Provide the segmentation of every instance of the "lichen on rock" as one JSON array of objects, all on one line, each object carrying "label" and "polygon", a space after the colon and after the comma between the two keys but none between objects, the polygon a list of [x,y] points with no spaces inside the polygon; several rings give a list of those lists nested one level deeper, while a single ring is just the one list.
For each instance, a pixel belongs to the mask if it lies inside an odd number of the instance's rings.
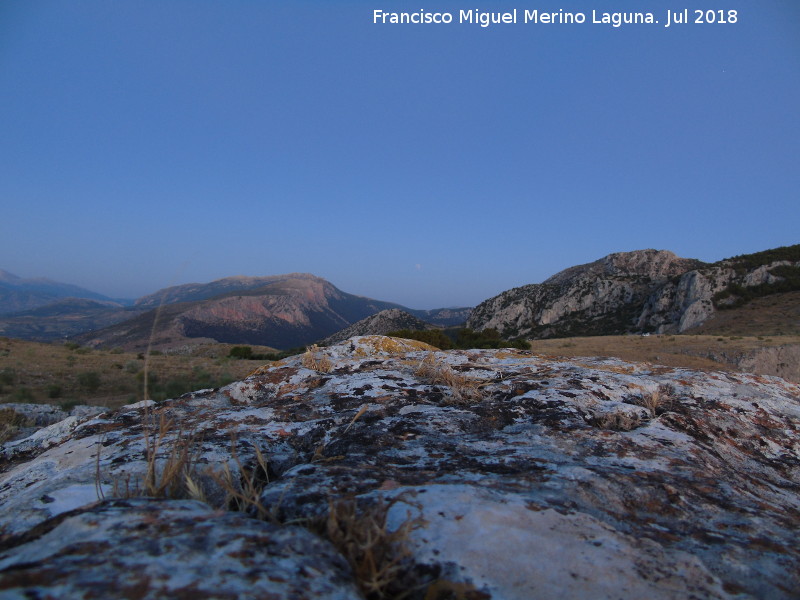
[{"label": "lichen on rock", "polygon": [[[304,366],[302,355],[264,366],[244,381],[151,406],[130,407],[78,423],[53,447],[31,445],[23,454],[8,453],[0,480],[0,524],[4,532],[0,561],[0,593],[87,597],[102,585],[89,574],[77,575],[77,565],[97,564],[104,581],[135,585],[143,597],[160,597],[177,589],[196,589],[211,596],[248,597],[245,583],[276,597],[360,597],[352,570],[315,527],[298,531],[298,525],[320,522],[340,500],[366,510],[382,501],[392,504],[385,525],[393,531],[411,519],[419,525],[408,529],[403,577],[411,598],[446,596],[478,598],[793,598],[800,587],[800,550],[795,542],[800,525],[800,386],[772,377],[674,369],[612,359],[559,360],[517,350],[460,350],[443,352],[411,342],[369,335],[317,350],[331,365],[325,372]],[[145,500],[134,498],[149,470],[164,474],[177,446],[189,449],[187,471],[209,505],[187,500]],[[240,491],[251,481],[250,500],[238,506],[255,515],[255,502],[269,510],[269,525],[223,511],[226,494],[212,489],[225,471]],[[169,559],[149,579],[131,575],[131,565],[144,572],[162,549]],[[450,386],[471,381],[474,397],[455,403]],[[427,359],[458,377],[437,379],[419,368]],[[290,539],[274,556],[259,538],[263,530],[272,539]],[[301,587],[308,572],[320,573],[324,593]],[[215,562],[219,543],[227,549],[221,567],[204,571],[192,565]],[[157,412],[168,425],[155,452],[151,443],[157,433]],[[67,530],[80,533],[91,547],[67,543]],[[195,527],[213,543],[190,544]],[[176,557],[191,556],[183,570]],[[158,542],[147,541],[158,530]]]}]

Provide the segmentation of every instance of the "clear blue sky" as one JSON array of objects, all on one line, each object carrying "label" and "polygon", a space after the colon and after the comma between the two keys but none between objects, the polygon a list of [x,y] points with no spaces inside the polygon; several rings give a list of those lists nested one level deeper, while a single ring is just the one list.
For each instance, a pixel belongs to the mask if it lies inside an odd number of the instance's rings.
[{"label": "clear blue sky", "polygon": [[[118,297],[136,297],[168,285],[228,276],[312,272],[347,291],[418,308],[475,304],[510,287],[540,281],[561,269],[615,252],[654,247],[705,260],[800,242],[800,3],[796,0],[719,0],[702,6],[738,11],[738,24],[663,26],[667,11],[692,6],[676,0],[407,1],[181,0],[69,1],[2,0],[0,18],[0,268],[24,277],[47,276]],[[599,11],[653,11],[661,25],[598,25],[373,25],[372,10],[452,11],[475,8],[494,11],[516,9]]]}]

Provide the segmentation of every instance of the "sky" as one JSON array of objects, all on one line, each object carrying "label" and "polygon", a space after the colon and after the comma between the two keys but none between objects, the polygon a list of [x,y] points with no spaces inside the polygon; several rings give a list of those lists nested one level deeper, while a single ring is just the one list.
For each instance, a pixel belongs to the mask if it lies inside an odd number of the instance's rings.
[{"label": "sky", "polygon": [[[737,12],[733,23],[691,23],[664,27],[668,12],[692,8],[676,0],[445,1],[423,0],[161,0],[78,1],[4,0],[0,5],[0,268],[22,277],[47,277],[120,298],[134,298],[167,286],[231,276],[311,272],[348,292],[419,308],[474,305],[507,289],[541,281],[560,270],[620,251],[655,248],[707,261],[800,242],[800,3],[795,0],[715,0],[697,7]],[[452,12],[451,24],[375,24],[373,11]],[[458,22],[460,9],[499,12],[518,9],[518,22],[485,26]],[[659,23],[615,26],[592,23],[592,12],[652,12]],[[584,24],[522,23],[524,10],[585,12]]]}]

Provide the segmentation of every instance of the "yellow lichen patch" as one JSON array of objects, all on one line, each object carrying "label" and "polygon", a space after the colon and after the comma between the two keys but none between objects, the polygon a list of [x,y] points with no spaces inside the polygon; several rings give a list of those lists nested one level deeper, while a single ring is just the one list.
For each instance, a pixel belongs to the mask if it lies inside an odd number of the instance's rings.
[{"label": "yellow lichen patch", "polygon": [[281,360],[264,365],[259,367],[250,373],[247,377],[266,374],[279,368],[286,367],[289,359],[281,359]]},{"label": "yellow lichen patch", "polygon": [[613,365],[593,364],[589,364],[575,361],[573,364],[577,366],[591,369],[599,371],[611,372],[619,374],[631,374],[635,373],[636,369],[633,365]]},{"label": "yellow lichen patch", "polygon": [[421,341],[385,336],[370,335],[359,338],[357,344],[354,355],[361,358],[382,354],[394,355],[417,351],[435,351],[439,349]]},{"label": "yellow lichen patch", "polygon": [[494,353],[493,357],[500,360],[510,359],[529,358],[534,357],[546,360],[550,360],[548,357],[532,354],[528,351],[524,351],[511,349],[501,349]]}]

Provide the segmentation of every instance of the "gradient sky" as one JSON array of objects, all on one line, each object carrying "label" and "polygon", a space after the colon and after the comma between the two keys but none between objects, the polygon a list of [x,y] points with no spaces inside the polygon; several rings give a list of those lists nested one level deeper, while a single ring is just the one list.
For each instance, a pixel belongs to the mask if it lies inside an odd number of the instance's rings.
[{"label": "gradient sky", "polygon": [[637,26],[565,25],[373,25],[372,10],[490,10],[653,11],[657,18],[691,5],[676,0],[442,1],[163,0],[75,1],[2,0],[0,16],[0,267],[22,277],[47,276],[116,297],[136,297],[169,285],[229,276],[309,272],[326,278],[345,291],[421,308],[475,304],[510,287],[539,281],[564,268],[617,252],[654,247],[707,261],[800,242],[800,4],[795,0],[716,0],[701,7],[739,10],[736,25]]}]

